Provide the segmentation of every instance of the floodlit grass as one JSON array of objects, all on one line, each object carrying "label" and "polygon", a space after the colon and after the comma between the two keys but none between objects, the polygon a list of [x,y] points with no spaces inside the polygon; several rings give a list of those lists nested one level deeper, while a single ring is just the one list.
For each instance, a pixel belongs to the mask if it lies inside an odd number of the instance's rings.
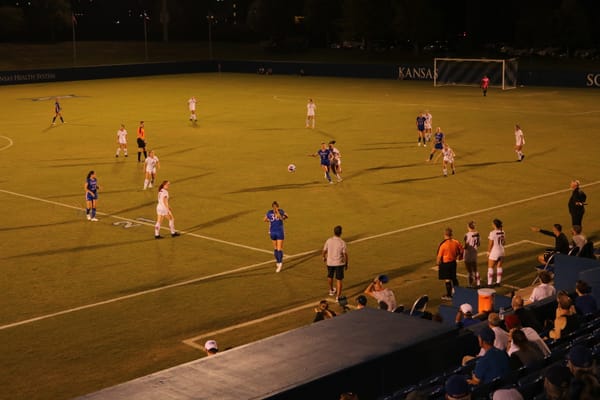
[{"label": "floodlit grass", "polygon": [[[433,89],[430,84],[376,80],[205,74],[2,87],[0,141],[0,201],[2,205],[0,342],[3,356],[2,393],[12,399],[67,399],[200,357],[202,352],[182,342],[195,336],[216,338],[225,349],[312,322],[312,306],[327,295],[325,270],[318,252],[335,225],[342,224],[351,259],[344,290],[351,302],[377,273],[387,273],[399,303],[410,304],[424,292],[432,298],[429,309],[435,311],[444,288],[432,267],[444,227],[453,226],[459,239],[472,218],[485,238],[495,217],[504,220],[508,246],[504,282],[520,288],[532,282],[535,257],[544,247],[528,241],[552,244],[552,239],[529,231],[532,224],[547,227],[558,221],[568,228],[570,221],[566,206],[570,179],[579,178],[591,202],[584,220],[586,234],[597,237],[600,228],[594,199],[600,198],[598,157],[595,145],[600,116],[595,90],[531,88],[502,92],[493,89],[485,99],[477,89],[452,87]],[[161,161],[158,180],[171,180],[171,203],[181,237],[154,241],[151,221],[155,218],[156,190],[142,191],[143,172],[136,160],[135,131],[139,120],[145,120],[148,142]],[[443,178],[440,164],[425,163],[429,151],[416,146],[415,116],[422,109],[431,109],[435,126],[441,126],[456,154],[457,175]],[[284,270],[277,275],[263,216],[275,199],[287,213]],[[323,141],[335,139],[343,157],[344,182],[328,186],[315,158],[309,157]],[[83,179],[90,169],[96,170],[101,188],[98,205],[99,223],[85,221]],[[115,158],[116,132],[121,122],[129,130],[129,158]],[[525,162],[515,163],[513,124],[521,123],[526,137]],[[67,124],[50,127],[54,96],[75,95],[61,100]],[[304,129],[305,104],[309,96],[317,103],[317,130]],[[199,125],[188,123],[187,100],[192,94],[198,97]],[[299,311],[238,329],[234,326],[303,306]],[[286,172],[291,161],[297,165],[296,173]],[[480,272],[485,275],[484,256],[480,257]]]}]

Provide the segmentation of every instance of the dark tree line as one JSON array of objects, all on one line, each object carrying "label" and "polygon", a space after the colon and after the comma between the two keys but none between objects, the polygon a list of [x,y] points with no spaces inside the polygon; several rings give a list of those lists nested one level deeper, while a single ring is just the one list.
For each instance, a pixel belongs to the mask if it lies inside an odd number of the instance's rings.
[{"label": "dark tree line", "polygon": [[71,34],[73,13],[77,21],[76,27],[80,40],[142,40],[144,17],[151,40],[206,40],[209,23],[215,40],[250,41],[270,41],[276,44],[292,40],[313,47],[324,47],[345,41],[359,43],[368,50],[375,48],[382,43],[393,43],[421,50],[425,44],[437,42],[455,43],[467,49],[480,49],[491,43],[504,43],[516,47],[537,47],[554,46],[567,49],[600,47],[600,2],[595,0],[330,0],[45,0],[0,0],[0,41],[45,41],[68,40]]}]

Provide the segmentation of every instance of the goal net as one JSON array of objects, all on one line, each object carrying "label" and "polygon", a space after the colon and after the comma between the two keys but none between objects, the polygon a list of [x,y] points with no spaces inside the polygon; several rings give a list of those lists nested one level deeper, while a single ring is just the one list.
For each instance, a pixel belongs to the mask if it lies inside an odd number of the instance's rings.
[{"label": "goal net", "polygon": [[479,86],[483,76],[487,76],[490,80],[489,87],[497,87],[503,90],[516,88],[517,84],[518,62],[516,58],[510,59],[469,59],[447,58],[434,58],[434,87],[450,85],[473,86]]}]

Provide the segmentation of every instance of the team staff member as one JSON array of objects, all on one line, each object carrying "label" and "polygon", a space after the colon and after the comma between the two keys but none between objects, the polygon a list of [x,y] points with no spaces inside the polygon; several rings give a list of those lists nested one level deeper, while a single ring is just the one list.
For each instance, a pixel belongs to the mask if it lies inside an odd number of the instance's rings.
[{"label": "team staff member", "polygon": [[446,228],[444,232],[444,239],[440,244],[438,248],[436,263],[438,267],[438,280],[444,280],[446,289],[446,295],[442,296],[442,300],[452,300],[453,286],[458,286],[458,281],[456,273],[457,261],[463,259],[464,250],[459,241],[453,238],[453,232],[451,228]]},{"label": "team staff member", "polygon": [[568,207],[572,220],[572,226],[582,226],[582,219],[585,212],[585,208],[584,208],[587,197],[585,193],[580,189],[580,182],[577,180],[573,180],[570,185],[572,192],[571,196],[568,203]]},{"label": "team staff member", "polygon": [[138,152],[137,154],[138,162],[141,162],[141,154],[143,151],[144,157],[144,161],[147,157],[146,146],[146,138],[144,125],[144,121],[140,121],[140,124],[137,130],[137,136]]},{"label": "team staff member", "polygon": [[93,222],[97,222],[98,220],[96,217],[96,207],[98,196],[99,184],[98,186],[96,175],[93,170],[88,172],[86,179],[86,182],[84,186],[86,198],[86,215],[87,219]]},{"label": "team staff member", "polygon": [[[342,231],[342,227],[338,225],[339,226],[334,227],[334,236],[328,239],[325,243],[322,253],[323,260],[326,264],[329,289],[329,296],[336,296],[336,302],[341,295],[342,289],[342,282],[344,278],[344,273],[348,268],[348,256],[346,244],[341,238]],[[334,275],[336,280],[336,288],[333,287],[333,281]]]},{"label": "team staff member", "polygon": [[269,223],[269,235],[273,243],[274,249],[274,255],[276,262],[276,272],[280,272],[282,268],[283,251],[284,229],[283,221],[289,217],[282,208],[281,210],[277,201],[273,201],[272,205],[272,209],[267,212],[264,221]]}]

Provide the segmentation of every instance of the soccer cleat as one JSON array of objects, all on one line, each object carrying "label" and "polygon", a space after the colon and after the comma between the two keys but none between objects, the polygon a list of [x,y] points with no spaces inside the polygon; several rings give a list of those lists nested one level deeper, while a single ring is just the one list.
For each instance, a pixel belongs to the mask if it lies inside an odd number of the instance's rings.
[{"label": "soccer cleat", "polygon": [[91,220],[91,215],[87,214],[86,216],[87,220]]},{"label": "soccer cleat", "polygon": [[98,220],[98,219],[94,217],[95,218],[91,218],[90,221],[95,222],[99,221]]},{"label": "soccer cleat", "polygon": [[452,175],[455,175],[455,170],[452,170]]},{"label": "soccer cleat", "polygon": [[177,237],[182,235],[178,232],[173,232],[175,233],[171,233],[172,238],[173,237]]},{"label": "soccer cleat", "polygon": [[279,273],[281,271],[282,267],[282,263],[276,263],[276,273]]},{"label": "soccer cleat", "polygon": [[524,153],[521,157],[521,162],[525,157]]},{"label": "soccer cleat", "polygon": [[117,154],[114,156],[117,158],[120,156]]},{"label": "soccer cleat", "polygon": [[340,182],[344,181],[343,180],[341,177],[337,177],[337,181]]},{"label": "soccer cleat", "polygon": [[446,301],[452,301],[452,297],[450,296],[445,295],[441,297],[441,300]]},{"label": "soccer cleat", "polygon": [[163,239],[163,237],[159,235],[155,235],[155,237],[154,235],[155,239]]},{"label": "soccer cleat", "polygon": [[334,182],[330,180],[329,183],[330,184],[334,184]]}]

